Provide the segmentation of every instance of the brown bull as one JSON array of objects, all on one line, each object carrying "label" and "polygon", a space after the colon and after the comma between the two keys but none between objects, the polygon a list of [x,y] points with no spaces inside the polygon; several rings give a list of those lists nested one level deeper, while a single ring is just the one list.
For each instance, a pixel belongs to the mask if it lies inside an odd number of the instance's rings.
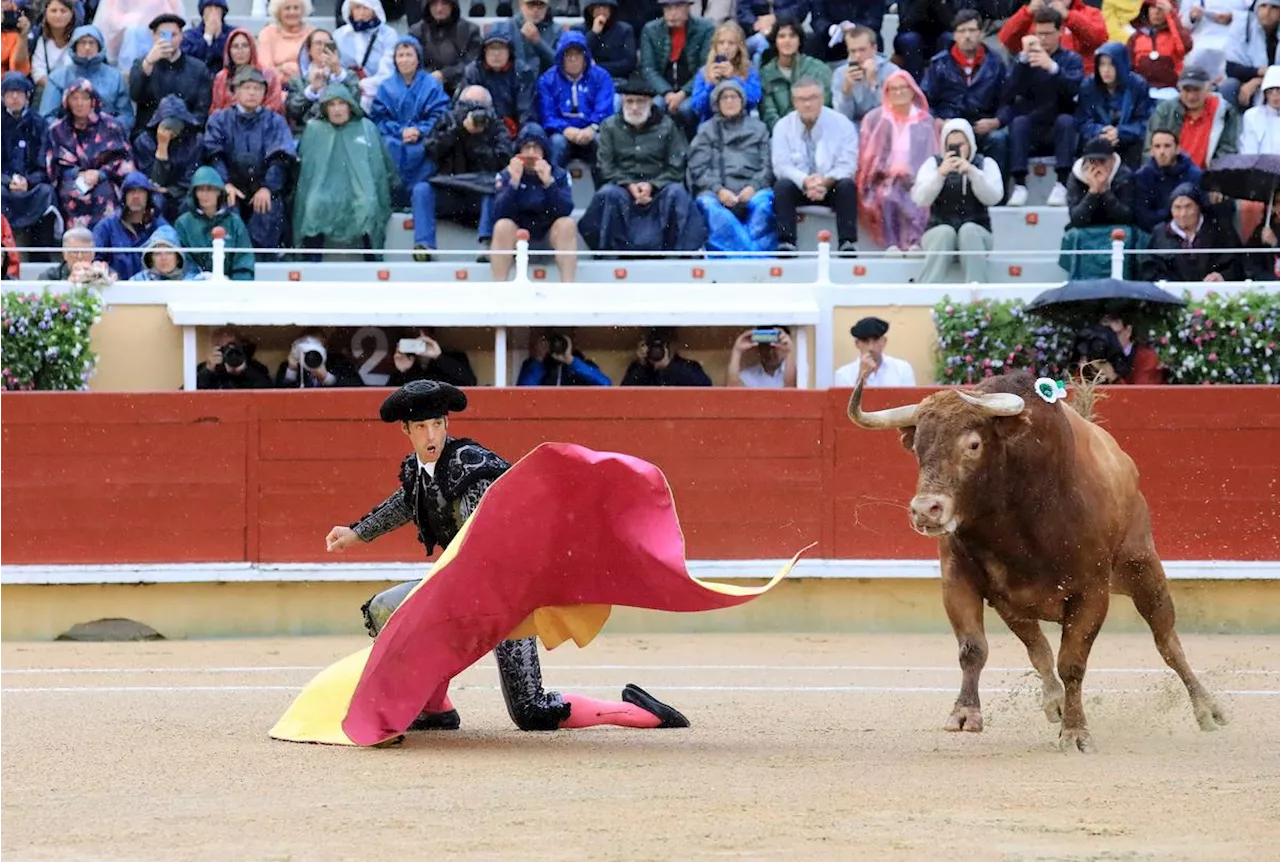
[{"label": "brown bull", "polygon": [[[1185,683],[1201,730],[1214,730],[1228,719],[1196,677],[1186,659],[1175,626],[1175,614],[1163,567],[1154,547],[1148,507],[1138,487],[1138,470],[1111,435],[1062,401],[1048,403],[1035,393],[1031,375],[1021,372],[984,380],[973,393],[950,389],[931,395],[918,404],[871,412],[861,411],[865,372],[851,396],[847,413],[855,424],[868,429],[900,428],[904,447],[914,452],[919,463],[918,487],[908,509],[914,530],[939,540],[944,606],[959,644],[963,683],[945,729],[980,732],[982,725],[978,684],[988,653],[982,602],[987,601],[1025,645],[1043,686],[1043,709],[1051,722],[1061,722],[1059,745],[1065,750],[1092,749],[1082,702],[1082,683],[1090,650],[1107,614],[1111,592],[1130,596],[1150,628],[1161,656]],[[1039,621],[1061,622],[1062,634],[1055,675],[1053,652]]]}]

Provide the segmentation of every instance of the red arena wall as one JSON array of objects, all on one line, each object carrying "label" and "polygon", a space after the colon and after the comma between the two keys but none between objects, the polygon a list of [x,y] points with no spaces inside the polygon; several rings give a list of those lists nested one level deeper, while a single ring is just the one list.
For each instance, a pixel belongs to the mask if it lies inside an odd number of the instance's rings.
[{"label": "red arena wall", "polygon": [[[0,465],[4,515],[0,559],[5,564],[71,564],[332,561],[322,540],[331,525],[354,521],[395,488],[398,464],[408,445],[397,429],[374,419],[386,389],[332,392],[93,394],[7,394],[2,397]],[[513,460],[542,441],[566,441],[633,454],[661,466],[672,485],[692,559],[780,558],[815,540],[814,557],[923,560],[935,556],[934,542],[911,533],[903,507],[914,489],[915,464],[894,433],[861,431],[845,418],[848,390],[812,391],[471,389],[472,408],[453,420],[452,434],[475,438]],[[1101,405],[1102,421],[1139,464],[1160,551],[1166,559],[1269,560],[1280,558],[1280,387],[1116,388]],[[410,529],[344,556],[352,563],[421,559]],[[865,403],[870,410],[918,399],[928,390],[870,390]]]}]

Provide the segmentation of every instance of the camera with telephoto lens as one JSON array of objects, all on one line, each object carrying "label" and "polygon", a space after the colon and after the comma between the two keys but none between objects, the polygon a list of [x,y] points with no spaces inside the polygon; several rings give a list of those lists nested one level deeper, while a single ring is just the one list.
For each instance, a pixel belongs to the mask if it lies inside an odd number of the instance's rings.
[{"label": "camera with telephoto lens", "polygon": [[569,348],[568,340],[563,334],[557,333],[551,333],[548,338],[548,346],[549,354],[553,356],[562,355],[566,353]]},{"label": "camera with telephoto lens", "polygon": [[645,340],[647,350],[646,359],[650,364],[655,364],[662,361],[667,356],[667,343],[662,338],[652,337]]},{"label": "camera with telephoto lens", "polygon": [[23,14],[22,10],[16,8],[3,12],[3,20],[2,27],[3,31],[17,31],[19,18]]},{"label": "camera with telephoto lens", "polygon": [[[1093,324],[1077,332],[1072,347],[1071,364],[1074,368],[1082,363],[1103,362],[1109,363],[1119,377],[1126,377],[1132,369],[1132,360],[1125,353],[1114,330],[1102,324]],[[1092,378],[1098,373],[1094,367],[1088,367],[1081,372]]]},{"label": "camera with telephoto lens", "polygon": [[222,361],[225,368],[229,371],[239,370],[247,364],[248,356],[244,346],[236,342],[229,342],[221,348]]},{"label": "camera with telephoto lens", "polygon": [[486,129],[489,123],[497,120],[497,116],[495,111],[487,106],[479,105],[475,105],[470,107],[466,115],[477,130],[482,130]]},{"label": "camera with telephoto lens", "polygon": [[313,370],[324,365],[327,358],[327,350],[319,340],[313,337],[306,337],[295,342],[294,349],[299,353],[306,368]]}]

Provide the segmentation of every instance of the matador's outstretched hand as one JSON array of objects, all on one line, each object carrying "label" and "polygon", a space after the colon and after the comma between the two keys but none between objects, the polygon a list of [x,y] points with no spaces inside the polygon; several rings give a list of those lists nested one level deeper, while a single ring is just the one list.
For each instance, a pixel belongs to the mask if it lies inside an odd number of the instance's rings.
[{"label": "matador's outstretched hand", "polygon": [[345,526],[334,526],[326,537],[326,548],[328,552],[341,552],[346,548],[362,541],[352,528]]}]

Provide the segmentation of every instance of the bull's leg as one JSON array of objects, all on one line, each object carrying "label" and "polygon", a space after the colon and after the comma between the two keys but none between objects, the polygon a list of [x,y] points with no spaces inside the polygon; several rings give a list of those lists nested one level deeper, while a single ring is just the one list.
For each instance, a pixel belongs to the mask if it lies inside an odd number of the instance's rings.
[{"label": "bull's leg", "polygon": [[1055,672],[1053,651],[1037,620],[1017,617],[999,605],[997,608],[1008,627],[1025,645],[1032,665],[1040,677],[1042,684],[1042,708],[1051,723],[1061,722],[1064,697],[1064,687]]},{"label": "bull's leg", "polygon": [[1122,567],[1121,574],[1136,607],[1151,629],[1159,653],[1169,667],[1175,671],[1187,688],[1197,722],[1203,731],[1212,731],[1229,722],[1226,712],[1200,682],[1187,661],[1175,627],[1175,609],[1161,562],[1153,553],[1131,561]]},{"label": "bull's leg", "polygon": [[988,647],[984,626],[982,597],[971,582],[944,570],[943,585],[944,606],[959,645],[959,663],[963,674],[961,688],[953,709],[943,728],[948,731],[981,732],[983,728],[979,692],[979,678],[988,656]]},{"label": "bull's leg", "polygon": [[1082,685],[1091,648],[1105,620],[1109,605],[1109,594],[1104,590],[1075,596],[1065,604],[1061,643],[1058,658],[1058,671],[1065,690],[1059,746],[1063,751],[1091,752],[1095,749],[1088,730],[1083,706]]}]

